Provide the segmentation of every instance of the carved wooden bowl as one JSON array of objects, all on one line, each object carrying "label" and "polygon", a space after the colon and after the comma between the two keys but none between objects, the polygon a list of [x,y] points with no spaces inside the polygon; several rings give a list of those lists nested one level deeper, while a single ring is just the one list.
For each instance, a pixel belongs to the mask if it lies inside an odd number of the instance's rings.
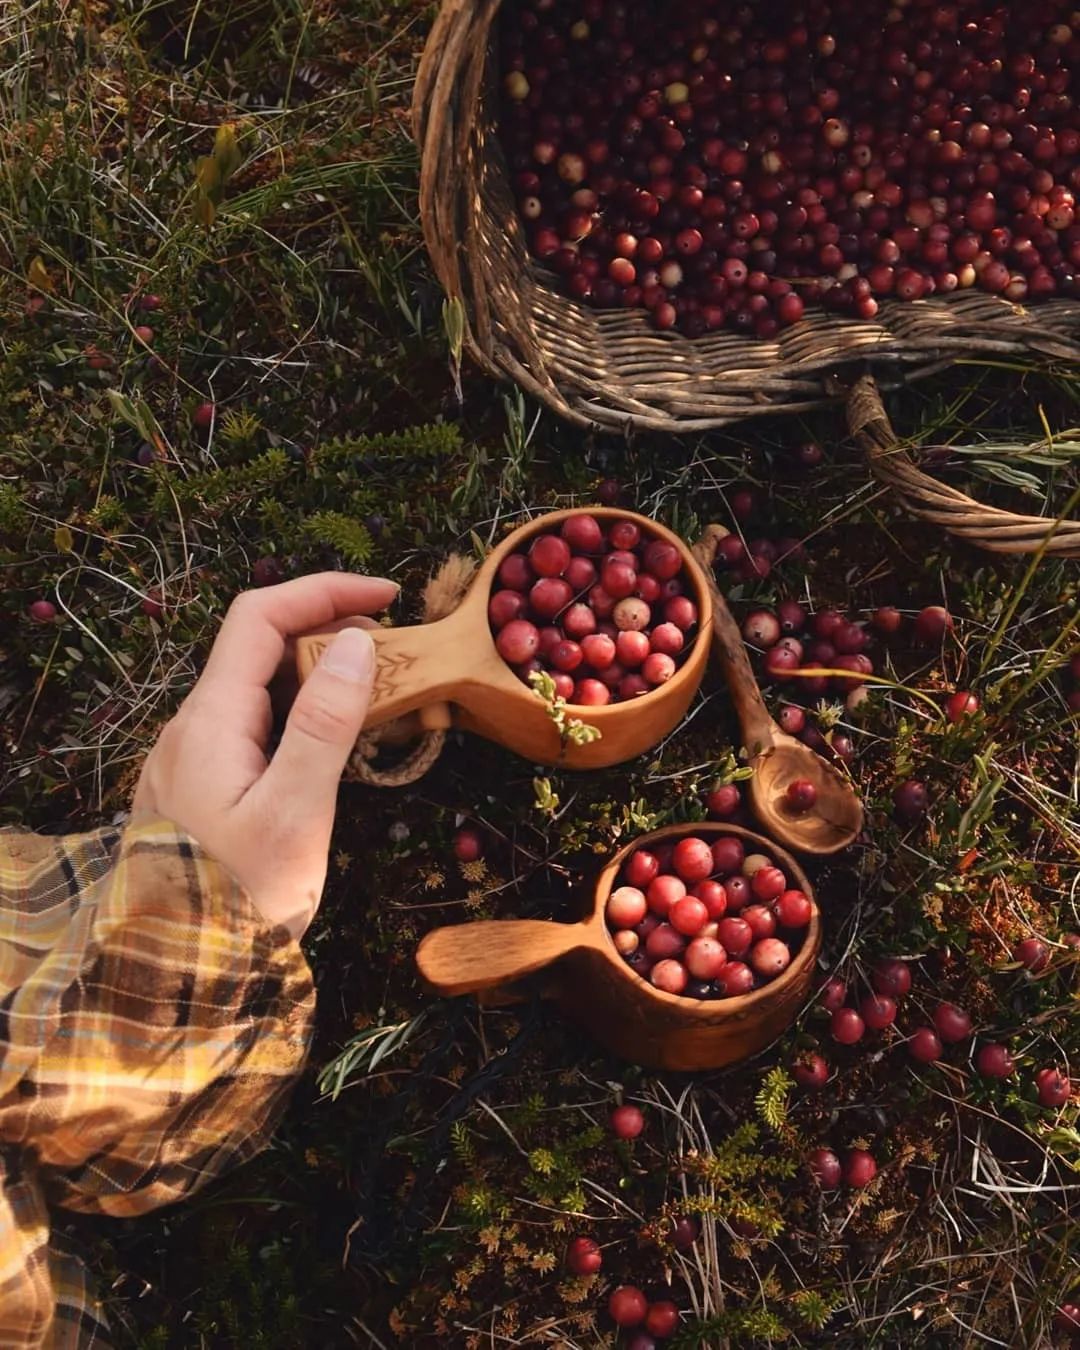
[{"label": "carved wooden bowl", "polygon": [[[720,823],[695,823],[665,828],[638,838],[614,855],[596,882],[591,912],[578,923],[559,923],[540,920],[487,920],[433,930],[422,940],[415,958],[424,981],[444,996],[500,990],[533,973],[545,971],[544,993],[616,1055],[638,1064],[670,1070],[715,1069],[746,1058],[764,1049],[790,1026],[808,997],[821,944],[821,918],[809,881],[793,857],[769,839],[739,827]],[[728,834],[739,835],[748,850],[770,853],[814,905],[810,923],[789,967],[774,980],[749,994],[709,1001],[669,994],[657,989],[630,968],[616,951],[604,918],[607,901],[627,856],[638,848],[691,834],[709,839]]]},{"label": "carved wooden bowl", "polygon": [[[612,508],[590,507],[547,513],[514,530],[486,558],[461,604],[450,616],[431,624],[371,629],[378,650],[376,680],[366,727],[417,713],[419,725],[428,727],[454,724],[500,744],[535,762],[579,769],[594,769],[626,761],[650,749],[679,724],[703,678],[709,655],[712,627],[712,600],[703,572],[685,543],[665,527],[640,515]],[[664,539],[679,548],[689,591],[698,607],[699,628],[678,669],[668,682],[633,700],[599,707],[569,707],[569,714],[599,729],[601,738],[586,744],[563,743],[543,701],[522,682],[497,652],[486,612],[498,568],[506,556],[574,514],[589,514],[601,521],[634,519],[646,537]],[[301,680],[307,677],[330,638],[328,634],[316,634],[297,640],[297,663]]]}]

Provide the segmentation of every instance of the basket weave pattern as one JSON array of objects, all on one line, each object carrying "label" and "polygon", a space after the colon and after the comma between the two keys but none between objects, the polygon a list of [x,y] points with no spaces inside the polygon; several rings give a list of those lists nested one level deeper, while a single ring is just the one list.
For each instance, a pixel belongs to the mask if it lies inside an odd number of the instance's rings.
[{"label": "basket weave pattern", "polygon": [[652,329],[642,311],[596,311],[558,292],[555,279],[530,258],[495,129],[498,102],[493,35],[500,0],[444,0],[424,52],[414,94],[414,132],[421,151],[420,212],[428,251],[444,291],[464,303],[467,351],[490,373],[513,380],[560,415],[579,425],[615,431],[631,429],[683,433],[710,430],[753,415],[810,410],[831,401],[823,379],[846,365],[872,363],[883,388],[931,374],[966,356],[1008,358],[1037,353],[1069,361],[1080,361],[1080,299],[1053,300],[1030,309],[985,292],[968,290],[915,302],[883,301],[875,320],[865,321],[817,309],[770,341],[722,331],[694,339]]}]

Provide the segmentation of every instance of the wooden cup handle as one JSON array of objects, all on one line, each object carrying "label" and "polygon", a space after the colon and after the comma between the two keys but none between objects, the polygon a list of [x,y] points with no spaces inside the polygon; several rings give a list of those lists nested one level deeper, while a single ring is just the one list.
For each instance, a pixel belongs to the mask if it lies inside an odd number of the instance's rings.
[{"label": "wooden cup handle", "polygon": [[749,750],[768,747],[775,739],[775,725],[762,696],[739,629],[716,583],[713,568],[718,542],[730,533],[721,525],[709,524],[693,551],[703,570],[713,603],[713,641],[720,658],[724,674]]},{"label": "wooden cup handle", "polygon": [[[426,730],[449,727],[450,719],[448,706],[456,686],[469,677],[467,641],[462,641],[462,622],[456,613],[436,623],[397,627],[375,627],[367,630],[376,645],[376,673],[369,710],[364,724],[368,727],[413,713],[418,713],[421,727]],[[296,644],[296,659],[298,674],[301,682],[309,676],[334,634],[315,633],[298,638]]]},{"label": "wooden cup handle", "polygon": [[586,923],[565,924],[539,920],[483,920],[434,930],[421,941],[416,954],[417,965],[424,981],[437,992],[451,996],[479,992],[515,981],[550,964],[571,951],[588,944]]}]

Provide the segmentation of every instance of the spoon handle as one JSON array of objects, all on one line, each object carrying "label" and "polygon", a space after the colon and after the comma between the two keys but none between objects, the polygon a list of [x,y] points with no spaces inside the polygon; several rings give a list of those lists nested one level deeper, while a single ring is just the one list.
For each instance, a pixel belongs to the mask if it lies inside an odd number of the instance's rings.
[{"label": "spoon handle", "polygon": [[747,748],[752,755],[776,742],[778,731],[761,694],[739,629],[716,583],[713,568],[717,545],[729,532],[721,526],[711,523],[692,550],[702,567],[711,596],[713,607],[713,641],[742,729]]},{"label": "spoon handle", "polygon": [[438,928],[427,934],[416,951],[416,962],[423,980],[440,994],[451,996],[481,992],[519,979],[546,966],[582,946],[590,945],[590,932],[586,923],[560,923],[538,920],[481,920],[460,925]]}]

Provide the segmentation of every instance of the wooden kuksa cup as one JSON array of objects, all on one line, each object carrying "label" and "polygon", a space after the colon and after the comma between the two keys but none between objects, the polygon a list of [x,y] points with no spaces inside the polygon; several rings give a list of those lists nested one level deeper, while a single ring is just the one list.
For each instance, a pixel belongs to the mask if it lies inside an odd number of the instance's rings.
[{"label": "wooden kuksa cup", "polygon": [[[371,629],[377,650],[376,680],[365,729],[414,713],[419,727],[459,726],[498,743],[535,762],[579,769],[596,769],[629,760],[659,743],[681,721],[705,673],[712,637],[712,603],[705,577],[687,545],[667,528],[634,513],[613,508],[591,507],[547,513],[514,530],[486,558],[457,610],[436,623]],[[590,514],[603,523],[627,518],[638,523],[645,538],[663,539],[679,548],[688,592],[698,607],[697,631],[675,674],[664,684],[632,700],[598,707],[569,706],[569,714],[600,730],[601,738],[586,744],[563,743],[543,701],[519,679],[498,653],[486,613],[500,563],[509,555],[574,514]],[[316,633],[297,640],[297,664],[301,680],[307,677],[331,636]]]},{"label": "wooden kuksa cup", "polygon": [[[636,1064],[679,1071],[719,1068],[758,1053],[785,1032],[808,998],[821,945],[821,918],[808,878],[791,855],[764,837],[733,825],[703,822],[670,827],[639,837],[612,857],[595,884],[592,910],[580,923],[560,923],[541,920],[488,920],[435,929],[422,940],[415,959],[424,981],[440,995],[488,992],[546,968],[545,994],[554,998],[563,1010],[615,1054]],[[710,840],[722,835],[739,835],[748,851],[770,854],[794,884],[812,900],[811,920],[789,966],[779,977],[749,994],[714,1000],[697,1000],[660,991],[631,969],[616,951],[605,920],[605,906],[627,856],[637,849],[693,834]]]}]

